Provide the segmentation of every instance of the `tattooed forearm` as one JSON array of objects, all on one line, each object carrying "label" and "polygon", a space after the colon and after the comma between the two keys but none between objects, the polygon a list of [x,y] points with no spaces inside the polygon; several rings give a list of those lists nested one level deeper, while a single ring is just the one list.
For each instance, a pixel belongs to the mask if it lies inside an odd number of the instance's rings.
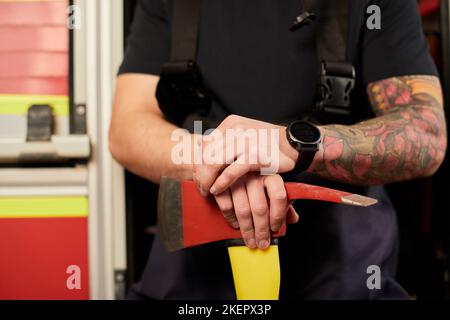
[{"label": "tattooed forearm", "polygon": [[322,127],[324,138],[323,148],[310,170],[326,178],[356,184],[364,185],[383,184],[431,175],[438,169],[444,158],[447,144],[446,127],[440,83],[436,77],[426,76],[410,76],[385,80],[369,85],[368,92],[371,103],[377,117],[352,126],[331,125]]}]

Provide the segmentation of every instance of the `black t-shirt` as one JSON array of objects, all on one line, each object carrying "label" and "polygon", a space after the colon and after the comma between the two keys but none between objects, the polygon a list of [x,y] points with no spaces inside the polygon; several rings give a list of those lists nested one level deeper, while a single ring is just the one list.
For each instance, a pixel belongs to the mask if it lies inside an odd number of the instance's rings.
[{"label": "black t-shirt", "polygon": [[[317,61],[313,26],[292,33],[288,30],[300,10],[300,0],[211,0],[204,1],[197,61],[206,85],[214,96],[210,118],[219,121],[231,113],[274,123],[286,123],[309,111],[313,104],[316,85]],[[298,180],[369,195],[378,199],[380,204],[368,209],[364,209],[304,201],[297,204],[303,218],[298,225],[289,227],[287,237],[280,242],[280,256],[282,267],[282,281],[281,298],[349,298],[407,297],[394,280],[397,250],[397,228],[395,212],[382,187],[361,188],[327,181],[307,174],[294,177]],[[382,30],[369,30],[363,25],[350,24],[349,29],[362,28],[357,58],[353,62],[357,70],[357,85],[361,98],[357,107],[369,113],[370,107],[365,94],[365,88],[369,83],[390,77],[421,74],[436,75],[436,69],[428,53],[427,43],[423,34],[415,0],[374,0],[366,2],[380,6],[382,15]],[[218,299],[235,298],[227,254],[222,244],[214,244],[170,254],[165,251],[157,237],[141,282],[134,287],[134,293],[141,297],[155,298]],[[172,0],[141,0],[137,9],[120,74],[129,73],[160,74],[161,65],[169,60]],[[366,287],[367,267],[378,264],[382,271],[382,290],[371,291]],[[362,17],[366,12],[356,10],[355,2],[365,0],[350,0],[350,17]]]}]

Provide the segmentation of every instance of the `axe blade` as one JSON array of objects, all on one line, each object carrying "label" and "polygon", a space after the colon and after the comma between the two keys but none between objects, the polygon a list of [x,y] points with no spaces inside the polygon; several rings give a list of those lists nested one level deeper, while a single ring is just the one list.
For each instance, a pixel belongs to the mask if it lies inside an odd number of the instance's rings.
[{"label": "axe blade", "polygon": [[163,243],[168,251],[171,252],[179,250],[184,248],[183,225],[182,207],[181,184],[179,181],[165,177],[161,179],[158,196],[157,213],[159,228]]}]

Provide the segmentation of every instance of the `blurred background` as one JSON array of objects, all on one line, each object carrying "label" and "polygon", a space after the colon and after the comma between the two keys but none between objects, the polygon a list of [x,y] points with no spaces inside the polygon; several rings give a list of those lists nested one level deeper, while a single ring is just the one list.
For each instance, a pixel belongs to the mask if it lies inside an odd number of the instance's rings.
[{"label": "blurred background", "polygon": [[[155,232],[157,186],[126,172],[113,161],[108,150],[108,132],[115,76],[122,58],[128,32],[138,0],[24,0],[20,1],[0,0],[0,299],[123,299],[130,284],[138,280],[144,268]],[[450,236],[450,210],[449,165],[448,158],[437,175],[432,178],[391,185],[387,187],[398,212],[401,240],[398,279],[413,297],[419,299],[450,299],[449,264]],[[449,0],[424,0],[418,2],[431,52],[440,71],[446,95],[446,101],[450,101],[450,11]]]}]

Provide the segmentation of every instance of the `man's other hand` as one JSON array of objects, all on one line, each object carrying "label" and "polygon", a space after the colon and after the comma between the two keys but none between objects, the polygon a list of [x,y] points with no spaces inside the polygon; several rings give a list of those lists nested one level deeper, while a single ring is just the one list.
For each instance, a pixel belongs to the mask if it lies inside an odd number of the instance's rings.
[{"label": "man's other hand", "polygon": [[225,218],[231,226],[241,231],[243,239],[248,247],[253,249],[255,248],[266,249],[270,246],[271,236],[271,232],[275,232],[279,231],[285,221],[292,224],[296,223],[300,218],[292,206],[288,201],[283,179],[278,175],[266,176],[262,176],[257,173],[250,173],[240,178],[233,184],[231,188],[220,194],[215,196],[215,198]]}]

